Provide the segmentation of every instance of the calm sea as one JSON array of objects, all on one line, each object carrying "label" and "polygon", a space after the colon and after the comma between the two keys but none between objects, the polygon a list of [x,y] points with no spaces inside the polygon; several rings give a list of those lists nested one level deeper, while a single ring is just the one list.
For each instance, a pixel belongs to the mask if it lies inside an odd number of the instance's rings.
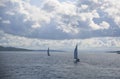
[{"label": "calm sea", "polygon": [[51,56],[47,56],[47,53],[45,52],[34,52],[16,51],[12,52],[0,51],[0,79],[120,79],[120,54],[112,53],[107,53],[103,52],[99,53],[87,52],[82,53],[81,51],[79,54],[80,62],[76,64],[73,61],[73,53],[71,52],[50,52],[51,54]]}]

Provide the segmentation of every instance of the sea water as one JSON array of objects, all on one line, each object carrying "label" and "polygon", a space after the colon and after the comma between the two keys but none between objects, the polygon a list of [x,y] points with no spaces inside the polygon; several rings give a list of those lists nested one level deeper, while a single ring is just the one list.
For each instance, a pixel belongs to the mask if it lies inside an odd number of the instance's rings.
[{"label": "sea water", "polygon": [[23,51],[10,51],[12,52],[6,51],[0,51],[0,79],[120,79],[120,54],[112,53],[100,52],[102,53],[84,52],[85,53],[80,52],[79,54],[80,62],[78,63],[74,63],[73,57],[73,53],[71,52],[50,52],[51,56],[47,56],[47,54],[46,52],[42,52],[28,51],[27,52]]}]

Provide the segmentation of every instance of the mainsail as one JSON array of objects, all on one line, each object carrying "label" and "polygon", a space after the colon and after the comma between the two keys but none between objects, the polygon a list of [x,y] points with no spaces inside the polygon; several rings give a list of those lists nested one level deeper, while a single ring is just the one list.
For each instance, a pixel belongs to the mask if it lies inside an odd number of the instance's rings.
[{"label": "mainsail", "polygon": [[47,51],[48,56],[50,56],[49,49],[49,47]]},{"label": "mainsail", "polygon": [[74,59],[78,59],[78,53],[77,44],[74,51]]}]

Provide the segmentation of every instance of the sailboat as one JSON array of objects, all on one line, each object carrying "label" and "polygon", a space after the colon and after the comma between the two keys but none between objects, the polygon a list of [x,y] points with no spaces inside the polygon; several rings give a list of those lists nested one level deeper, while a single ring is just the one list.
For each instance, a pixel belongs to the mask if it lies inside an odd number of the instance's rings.
[{"label": "sailboat", "polygon": [[48,47],[47,54],[49,56],[50,56],[49,49]]},{"label": "sailboat", "polygon": [[80,59],[78,57],[78,46],[77,44],[74,50],[74,56],[75,62],[74,60],[75,63],[80,62]]}]

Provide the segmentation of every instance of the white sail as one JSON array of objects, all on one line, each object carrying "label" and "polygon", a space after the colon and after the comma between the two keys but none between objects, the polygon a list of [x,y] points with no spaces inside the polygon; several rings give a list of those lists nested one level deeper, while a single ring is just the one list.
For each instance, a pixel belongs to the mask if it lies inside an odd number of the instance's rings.
[{"label": "white sail", "polygon": [[48,56],[50,56],[49,49],[49,47],[47,51]]},{"label": "white sail", "polygon": [[78,53],[77,44],[74,51],[74,59],[78,59]]}]

